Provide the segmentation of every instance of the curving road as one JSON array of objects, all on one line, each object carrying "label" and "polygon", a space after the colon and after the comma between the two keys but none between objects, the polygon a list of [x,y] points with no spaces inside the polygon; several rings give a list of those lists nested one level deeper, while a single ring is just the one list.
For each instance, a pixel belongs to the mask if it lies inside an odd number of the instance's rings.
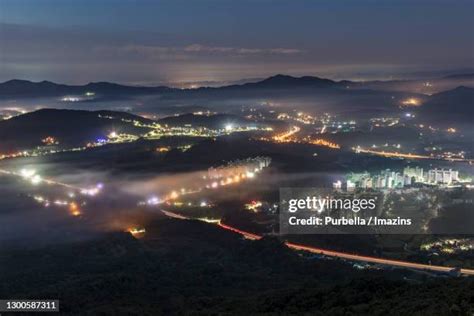
[{"label": "curving road", "polygon": [[[308,246],[303,245],[290,242],[285,242],[286,246],[292,249],[305,251],[330,257],[346,259],[347,260],[379,264],[396,267],[421,270],[433,272],[445,272],[447,273],[454,269],[454,267],[431,265],[399,260],[387,259],[369,256],[353,254]],[[263,238],[263,236],[241,230],[218,221],[217,225],[222,228],[241,235],[247,239],[256,240]],[[171,212],[162,210],[163,214],[169,217],[188,220],[193,219]],[[460,269],[460,273],[466,275],[474,275],[474,269]]]},{"label": "curving road", "polygon": [[362,153],[376,155],[389,158],[396,158],[417,159],[440,160],[445,161],[458,162],[462,162],[473,163],[474,159],[454,158],[439,158],[431,156],[415,154],[384,151],[379,151],[361,148],[362,147],[357,147],[352,149],[357,153]]},{"label": "curving road", "polygon": [[[323,249],[289,242],[285,242],[285,245],[292,249],[306,251],[331,257],[341,258],[354,261],[359,261],[369,263],[373,263],[397,267],[415,269],[436,272],[449,272],[455,268],[451,267],[441,266],[417,263],[390,259],[385,259],[376,257],[352,254],[348,253]],[[262,236],[247,232],[241,230],[222,223],[217,224],[222,228],[239,234],[249,239],[257,240],[262,238]],[[474,275],[474,269],[461,269],[459,273],[466,275]]]}]

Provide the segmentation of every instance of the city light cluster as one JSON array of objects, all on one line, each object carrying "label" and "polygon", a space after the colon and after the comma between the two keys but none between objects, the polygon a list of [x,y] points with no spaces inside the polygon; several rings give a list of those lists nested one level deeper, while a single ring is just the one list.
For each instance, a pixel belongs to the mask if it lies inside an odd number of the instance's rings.
[{"label": "city light cluster", "polygon": [[346,181],[339,180],[333,183],[333,188],[337,190],[345,190],[349,192],[358,189],[378,189],[382,190],[399,189],[410,187],[416,184],[422,184],[430,186],[451,187],[465,183],[469,183],[472,179],[466,179],[462,180],[459,176],[459,171],[451,169],[439,169],[435,168],[426,171],[422,168],[418,167],[405,167],[402,172],[394,171],[389,169],[383,170],[376,174],[371,174],[367,172],[349,174]]},{"label": "city light cluster", "polygon": [[96,184],[98,185],[89,188],[83,189],[80,190],[80,193],[84,195],[93,196],[98,195],[96,194],[100,193],[103,188],[103,184],[101,183]]},{"label": "city light cluster", "polygon": [[421,100],[416,98],[409,98],[407,99],[402,101],[402,104],[405,106],[420,106],[421,104]]},{"label": "city light cluster", "polygon": [[317,138],[319,139],[314,139],[309,141],[310,144],[316,145],[323,146],[335,149],[339,149],[341,148],[340,145],[337,144],[333,142],[325,140],[326,139]]},{"label": "city light cluster", "polygon": [[[202,175],[201,179],[204,180],[204,184],[191,188],[182,188],[179,190],[174,190],[160,197],[157,194],[150,197],[144,202],[138,203],[153,206],[160,205],[166,203],[182,203],[176,200],[181,197],[198,193],[204,190],[211,190],[230,185],[237,184],[247,179],[252,179],[265,168],[269,166],[271,162],[270,157],[257,157],[253,158],[243,159],[229,162],[225,165],[209,168],[206,174]],[[200,207],[208,207],[209,204],[205,201],[201,201]]]}]

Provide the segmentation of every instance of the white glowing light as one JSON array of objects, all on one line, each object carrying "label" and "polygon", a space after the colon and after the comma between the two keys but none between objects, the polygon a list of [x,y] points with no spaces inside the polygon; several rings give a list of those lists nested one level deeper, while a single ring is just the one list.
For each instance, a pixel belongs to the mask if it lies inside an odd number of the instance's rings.
[{"label": "white glowing light", "polygon": [[158,197],[154,196],[152,197],[147,200],[147,204],[150,205],[156,205],[160,203],[160,199]]},{"label": "white glowing light", "polygon": [[31,182],[34,186],[35,185],[39,184],[42,180],[40,176],[39,175],[35,175],[31,178]]},{"label": "white glowing light", "polygon": [[22,177],[27,179],[32,177],[36,174],[36,170],[32,169],[22,169],[20,172],[20,173]]},{"label": "white glowing light", "polygon": [[232,124],[229,124],[225,125],[225,130],[228,131],[232,131],[233,127],[233,125]]},{"label": "white glowing light", "polygon": [[94,196],[98,194],[100,190],[99,188],[95,187],[94,188],[86,189],[81,190],[81,194],[85,195]]},{"label": "white glowing light", "polygon": [[80,98],[76,97],[66,96],[62,98],[61,101],[66,102],[76,102],[80,101]]}]

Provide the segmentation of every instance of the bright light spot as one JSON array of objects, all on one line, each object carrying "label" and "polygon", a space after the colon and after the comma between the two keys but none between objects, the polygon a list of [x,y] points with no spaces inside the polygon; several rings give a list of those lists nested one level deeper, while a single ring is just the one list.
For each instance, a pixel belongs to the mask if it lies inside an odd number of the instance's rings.
[{"label": "bright light spot", "polygon": [[245,208],[254,212],[258,212],[258,208],[262,206],[262,202],[258,201],[251,201],[250,203],[246,204],[245,203]]},{"label": "bright light spot", "polygon": [[228,131],[232,131],[233,127],[233,125],[232,124],[228,124],[225,126],[225,130]]},{"label": "bright light spot", "polygon": [[77,204],[78,203],[72,202],[69,205],[69,209],[71,213],[71,215],[76,216],[82,215],[81,214],[81,213]]},{"label": "bright light spot", "polygon": [[86,189],[81,190],[81,194],[85,195],[94,196],[98,194],[100,190],[100,188],[96,187],[92,188]]},{"label": "bright light spot", "polygon": [[144,228],[132,227],[134,228],[130,228],[127,230],[133,237],[138,238],[143,237],[143,236],[146,232],[145,228]]},{"label": "bright light spot", "polygon": [[39,184],[42,180],[40,176],[39,175],[35,175],[31,178],[31,182],[34,186],[35,185]]},{"label": "bright light spot", "polygon": [[108,138],[116,138],[117,137],[117,133],[115,131],[111,132],[108,136]]},{"label": "bright light spot", "polygon": [[22,169],[20,172],[20,173],[22,177],[27,179],[32,177],[36,174],[36,170],[32,169]]},{"label": "bright light spot", "polygon": [[210,219],[206,217],[202,218],[197,218],[197,220],[202,221],[209,223],[219,223],[220,221],[220,219]]},{"label": "bright light spot", "polygon": [[408,99],[407,99],[403,101],[402,102],[403,105],[408,106],[417,106],[421,105],[421,101],[418,99],[414,98],[410,98]]},{"label": "bright light spot", "polygon": [[247,178],[254,178],[255,177],[255,173],[253,172],[247,172],[246,175]]},{"label": "bright light spot", "polygon": [[157,150],[156,151],[163,153],[163,152],[167,152],[171,149],[168,147],[159,147],[155,149]]},{"label": "bright light spot", "polygon": [[173,191],[170,196],[171,199],[174,199],[178,198],[179,194],[175,191]]},{"label": "bright light spot", "polygon": [[160,203],[160,199],[158,197],[154,196],[152,197],[147,200],[147,204],[150,205],[156,205]]},{"label": "bright light spot", "polygon": [[80,98],[76,97],[68,96],[66,96],[62,98],[61,101],[66,102],[76,102],[80,101]]}]

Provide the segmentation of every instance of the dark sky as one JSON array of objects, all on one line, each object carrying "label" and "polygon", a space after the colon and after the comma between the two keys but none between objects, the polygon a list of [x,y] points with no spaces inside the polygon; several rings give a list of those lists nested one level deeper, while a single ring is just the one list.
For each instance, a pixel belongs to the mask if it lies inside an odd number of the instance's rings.
[{"label": "dark sky", "polygon": [[153,84],[166,82],[223,81],[245,78],[259,78],[278,73],[297,75],[317,75],[338,79],[342,78],[359,79],[399,77],[403,75],[427,75],[449,71],[468,71],[474,69],[474,24],[473,20],[474,1],[442,0],[363,0],[355,1],[313,0],[252,0],[172,0],[168,1],[90,0],[0,0],[0,81],[16,78],[73,83],[85,83],[91,81],[110,81],[139,84]]}]

